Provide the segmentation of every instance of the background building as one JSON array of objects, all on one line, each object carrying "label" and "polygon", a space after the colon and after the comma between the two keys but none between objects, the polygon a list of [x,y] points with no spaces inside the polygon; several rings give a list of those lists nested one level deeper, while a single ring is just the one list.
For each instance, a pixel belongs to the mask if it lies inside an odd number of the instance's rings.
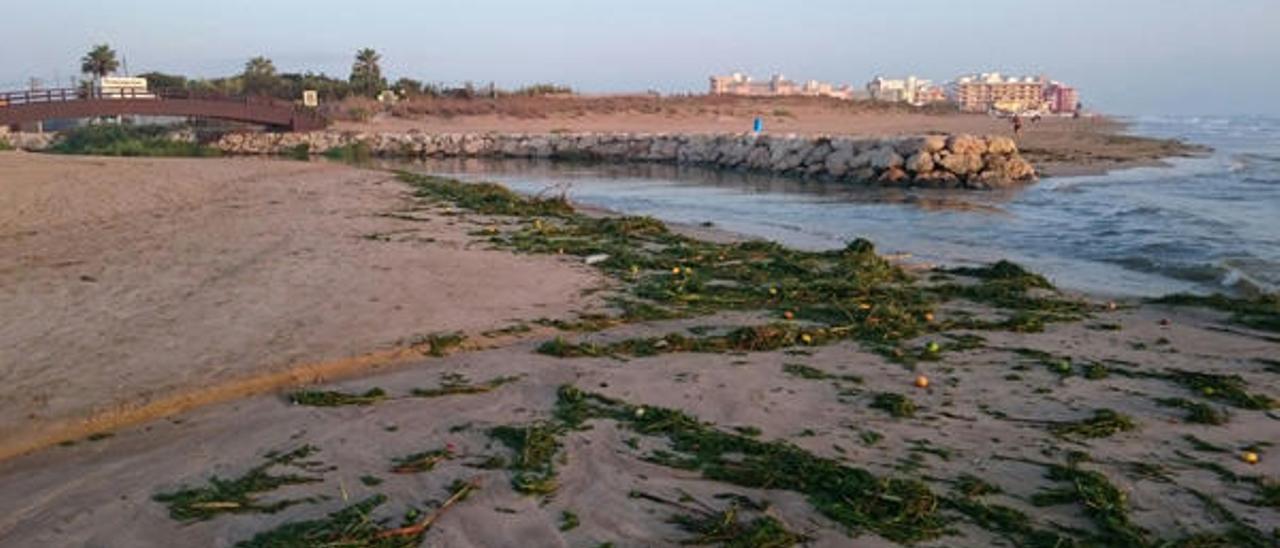
[{"label": "background building", "polygon": [[1044,98],[1048,105],[1050,112],[1061,114],[1069,114],[1074,113],[1079,109],[1080,103],[1079,93],[1076,89],[1056,81],[1052,81],[1044,90]]},{"label": "background building", "polygon": [[998,73],[981,73],[983,74],[964,76],[959,78],[950,85],[951,100],[964,112],[988,112],[993,111],[1016,112],[1048,110],[1045,98],[1046,81],[1044,77],[1005,77]]},{"label": "background building", "polygon": [[930,80],[920,79],[914,76],[909,76],[904,79],[889,79],[879,76],[867,84],[866,88],[871,99],[879,101],[896,102],[903,102],[918,106],[930,103],[945,101],[946,97],[945,91],[940,87],[933,84]]},{"label": "background building", "polygon": [[768,81],[762,82],[753,81],[751,77],[738,72],[725,76],[711,76],[709,92],[714,95],[773,96],[813,96],[832,97],[842,99],[853,99],[853,89],[849,86],[838,86],[834,84],[812,80],[801,84],[788,80],[780,74],[772,76]]}]

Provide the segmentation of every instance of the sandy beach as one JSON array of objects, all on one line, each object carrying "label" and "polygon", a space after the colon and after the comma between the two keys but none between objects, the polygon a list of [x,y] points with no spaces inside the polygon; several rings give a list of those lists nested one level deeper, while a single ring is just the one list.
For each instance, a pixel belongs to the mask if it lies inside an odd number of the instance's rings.
[{"label": "sandy beach", "polygon": [[[1032,538],[1129,535],[1138,546],[1202,535],[1224,545],[1262,547],[1280,526],[1275,496],[1279,341],[1274,333],[1242,326],[1223,312],[1118,302],[1033,290],[1034,306],[1069,306],[1079,318],[1046,322],[1042,329],[974,328],[1009,312],[991,302],[946,300],[923,321],[924,331],[895,343],[921,359],[905,359],[867,341],[842,338],[803,317],[750,308],[614,323],[594,315],[644,293],[635,287],[691,274],[589,267],[576,247],[530,251],[499,237],[555,232],[539,217],[485,215],[442,199],[413,199],[410,186],[390,173],[332,164],[232,158],[229,160],[104,159],[0,153],[0,546],[229,546],[369,500],[384,501],[363,511],[381,521],[383,539],[431,546],[669,546],[696,537],[672,515],[715,517],[730,510],[768,520],[813,546],[924,544],[925,546],[1027,545]],[[871,499],[824,502],[822,486],[792,482],[784,465],[776,478],[751,478],[740,471],[757,457],[874,479]],[[769,325],[800,338],[752,350],[681,351],[684,341],[723,341],[735,328]],[[306,477],[249,493],[219,493],[209,478]],[[424,536],[385,536],[394,527],[432,517]],[[551,431],[550,454],[537,461],[532,432]],[[718,455],[709,439],[743,448],[752,457]],[[732,272],[732,245],[712,268]],[[504,426],[526,441],[523,454],[502,434]],[[195,502],[166,494],[204,490]],[[923,291],[942,283],[914,273]],[[1091,495],[1117,506],[1102,510],[1090,505]],[[676,410],[697,420],[662,422]]]},{"label": "sandy beach", "polygon": [[[64,440],[98,424],[168,413],[207,400],[225,399],[309,378],[319,379],[401,361],[400,352],[432,333],[484,331],[512,321],[561,316],[592,303],[580,294],[602,281],[584,267],[544,258],[518,258],[471,244],[469,225],[438,214],[422,220],[404,201],[406,189],[387,174],[329,164],[247,160],[134,160],[3,153],[0,164],[0,307],[6,314],[0,329],[0,402],[0,455]],[[274,373],[270,382],[241,382]],[[204,395],[192,391],[226,387]]]}]

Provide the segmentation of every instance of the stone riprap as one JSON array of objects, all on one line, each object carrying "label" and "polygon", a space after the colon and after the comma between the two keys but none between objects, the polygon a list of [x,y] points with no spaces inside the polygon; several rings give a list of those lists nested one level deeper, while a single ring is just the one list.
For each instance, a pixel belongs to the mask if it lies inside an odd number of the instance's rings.
[{"label": "stone riprap", "polygon": [[336,148],[364,145],[373,156],[409,158],[456,157],[524,158],[624,162],[654,162],[756,171],[823,180],[951,188],[987,189],[1008,187],[1036,180],[1035,169],[1019,155],[1016,144],[1010,138],[964,135],[873,138],[785,136],[775,135],[619,134],[574,133],[554,134],[465,134],[316,132],[312,133],[232,133],[211,144],[229,155],[276,155],[296,152],[302,148],[314,155]]}]

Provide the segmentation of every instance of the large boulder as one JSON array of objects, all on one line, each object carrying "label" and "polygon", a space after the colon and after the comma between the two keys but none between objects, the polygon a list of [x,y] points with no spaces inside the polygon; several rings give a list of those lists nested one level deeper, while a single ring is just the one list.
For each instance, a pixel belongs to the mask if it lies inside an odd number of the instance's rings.
[{"label": "large boulder", "polygon": [[895,184],[909,180],[910,178],[906,171],[899,167],[890,167],[882,172],[876,180],[882,183]]},{"label": "large boulder", "polygon": [[979,188],[1003,188],[1035,179],[1035,172],[1028,162],[1019,157],[1008,157],[1000,155],[988,155],[985,169],[981,172],[970,178],[969,185]]},{"label": "large boulder", "polygon": [[966,134],[952,136],[948,139],[946,149],[954,154],[965,155],[974,154],[979,156],[987,152],[988,148],[987,142],[980,137]]},{"label": "large boulder", "polygon": [[934,167],[934,163],[931,153],[920,151],[909,157],[906,161],[905,166],[908,171],[919,174],[933,171]]},{"label": "large boulder", "polygon": [[872,150],[869,155],[869,165],[873,168],[879,170],[901,167],[904,165],[904,159],[891,147],[886,146]]},{"label": "large boulder", "polygon": [[869,167],[859,167],[850,171],[844,178],[846,180],[857,182],[867,183],[875,181],[878,173],[873,169]]},{"label": "large boulder", "polygon": [[897,153],[905,158],[912,156],[924,148],[924,141],[923,137],[910,137],[900,139],[895,143],[893,143],[893,148]]},{"label": "large boulder", "polygon": [[940,155],[937,165],[954,174],[962,178],[980,172],[984,166],[984,161],[981,155],[973,153],[944,153]]},{"label": "large boulder", "polygon": [[819,139],[804,155],[802,164],[808,167],[825,164],[825,159],[834,151],[831,144],[824,139]]},{"label": "large boulder", "polygon": [[760,170],[766,169],[770,167],[770,150],[767,146],[761,145],[751,148],[746,157],[745,163],[748,168]]},{"label": "large boulder", "polygon": [[921,138],[921,146],[922,150],[932,153],[939,152],[946,149],[948,138],[943,135],[928,135]]},{"label": "large boulder", "polygon": [[843,176],[850,170],[855,156],[852,147],[841,147],[831,153],[825,160],[826,172],[832,176],[838,178]]},{"label": "large boulder", "polygon": [[933,188],[957,188],[960,184],[960,179],[955,174],[941,170],[936,170],[917,174],[913,180],[916,185]]},{"label": "large boulder", "polygon": [[987,152],[991,154],[1004,155],[1009,155],[1016,154],[1018,150],[1016,143],[1012,139],[1005,137],[994,136],[988,138],[987,148]]}]

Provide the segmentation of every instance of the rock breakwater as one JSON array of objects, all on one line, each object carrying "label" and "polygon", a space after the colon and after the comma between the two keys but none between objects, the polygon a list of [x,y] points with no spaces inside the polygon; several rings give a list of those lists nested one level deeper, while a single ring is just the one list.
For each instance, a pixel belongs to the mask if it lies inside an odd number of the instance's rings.
[{"label": "rock breakwater", "polygon": [[912,186],[982,189],[1003,188],[1036,180],[1036,170],[1019,155],[1016,144],[1009,138],[965,135],[879,138],[676,134],[612,134],[584,133],[544,134],[465,134],[316,132],[312,133],[229,133],[210,145],[228,154],[248,155],[317,154],[346,147],[361,147],[372,156],[402,158],[461,157],[522,158],[621,162],[651,162],[758,171],[821,180]]}]

